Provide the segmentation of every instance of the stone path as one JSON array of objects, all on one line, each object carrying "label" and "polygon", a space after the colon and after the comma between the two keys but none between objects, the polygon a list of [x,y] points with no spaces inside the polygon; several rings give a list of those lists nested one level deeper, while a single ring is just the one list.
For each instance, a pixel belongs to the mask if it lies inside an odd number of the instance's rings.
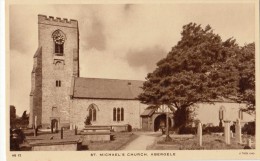
[{"label": "stone path", "polygon": [[121,149],[124,150],[146,150],[146,147],[149,145],[153,144],[155,140],[155,138],[160,136],[160,134],[156,133],[153,134],[149,133],[143,133],[139,134],[136,135],[139,135],[136,139],[131,142],[123,148]]}]

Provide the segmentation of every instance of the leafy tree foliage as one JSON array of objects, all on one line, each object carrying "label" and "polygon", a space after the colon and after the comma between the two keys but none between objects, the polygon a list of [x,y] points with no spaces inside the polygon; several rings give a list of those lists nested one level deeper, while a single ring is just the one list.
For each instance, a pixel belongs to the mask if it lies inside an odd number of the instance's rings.
[{"label": "leafy tree foliage", "polygon": [[28,116],[27,116],[26,112],[28,111],[25,110],[22,115],[21,119],[24,120],[26,120]]},{"label": "leafy tree foliage", "polygon": [[91,125],[91,120],[89,116],[87,116],[84,123],[86,124],[84,125]]},{"label": "leafy tree foliage", "polygon": [[239,73],[238,92],[236,101],[238,102],[242,102],[247,104],[247,109],[246,107],[245,111],[251,113],[255,113],[255,45],[256,44],[252,43],[242,47],[240,52],[234,60],[233,65],[237,68]]},{"label": "leafy tree foliage", "polygon": [[[165,58],[164,58],[157,63],[157,68],[152,73],[148,73],[146,80],[143,85],[143,92],[138,96],[142,103],[153,105],[167,105],[170,107],[174,106],[177,109],[175,113],[175,127],[178,128],[182,126],[186,126],[192,118],[190,118],[190,113],[192,113],[191,107],[200,102],[210,102],[215,99],[224,98],[237,98],[238,93],[241,92],[241,98],[247,99],[251,90],[251,85],[254,84],[254,80],[248,85],[246,85],[242,78],[249,79],[254,75],[250,74],[246,75],[247,71],[244,69],[251,70],[250,66],[240,66],[243,74],[241,75],[238,67],[234,65],[238,61],[245,61],[249,55],[252,56],[250,50],[252,46],[247,46],[241,49],[232,38],[222,41],[221,37],[213,32],[212,28],[208,25],[204,28],[194,23],[190,23],[182,27],[183,31],[181,32],[182,38],[172,49]],[[237,55],[246,51],[247,51],[245,55]],[[239,81],[242,85],[237,85]],[[246,87],[246,89],[240,88],[242,87]]]}]

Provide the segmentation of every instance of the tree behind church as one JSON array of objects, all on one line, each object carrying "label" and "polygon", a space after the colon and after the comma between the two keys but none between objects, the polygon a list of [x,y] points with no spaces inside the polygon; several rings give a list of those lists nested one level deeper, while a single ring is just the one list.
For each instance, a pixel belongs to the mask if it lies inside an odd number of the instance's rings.
[{"label": "tree behind church", "polygon": [[216,99],[225,98],[237,98],[239,88],[240,72],[234,64],[234,59],[237,59],[237,54],[241,54],[241,48],[236,44],[234,39],[230,38],[223,42],[219,35],[214,33],[210,26],[208,25],[203,29],[201,26],[194,23],[190,23],[182,27],[183,31],[181,32],[182,38],[172,49],[165,58],[164,58],[157,63],[157,68],[152,73],[148,73],[146,80],[143,85],[143,92],[139,96],[140,102],[151,105],[167,105],[170,107],[174,107],[177,109],[174,115],[175,128],[179,129],[181,127],[186,126],[191,122],[193,118],[191,114],[193,113],[192,108],[196,103],[211,102]]},{"label": "tree behind church", "polygon": [[255,45],[254,43],[250,43],[241,48],[240,55],[239,53],[233,63],[236,68],[238,69],[239,73],[238,93],[238,95],[236,99],[237,102],[241,102],[246,103],[247,107],[243,110],[251,114],[255,114]]}]

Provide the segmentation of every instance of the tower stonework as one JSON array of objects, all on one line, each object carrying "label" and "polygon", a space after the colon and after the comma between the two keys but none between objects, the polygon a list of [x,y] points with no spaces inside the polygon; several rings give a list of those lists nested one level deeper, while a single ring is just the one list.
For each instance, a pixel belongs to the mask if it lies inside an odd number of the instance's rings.
[{"label": "tower stonework", "polygon": [[32,85],[30,97],[30,126],[35,125],[35,118],[37,118],[37,125],[41,125],[43,127],[50,127],[53,121],[60,129],[60,127],[69,125],[70,121],[70,107],[71,101],[70,97],[71,79],[73,77],[79,77],[79,38],[78,23],[76,20],[72,20],[50,17],[43,15],[38,15],[38,49],[34,57],[34,65],[32,73]]}]

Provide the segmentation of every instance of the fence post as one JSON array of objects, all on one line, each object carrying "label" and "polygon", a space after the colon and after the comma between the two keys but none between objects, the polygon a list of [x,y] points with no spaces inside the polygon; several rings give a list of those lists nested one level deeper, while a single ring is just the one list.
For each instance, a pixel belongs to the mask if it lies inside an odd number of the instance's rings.
[{"label": "fence post", "polygon": [[61,139],[63,139],[63,127],[61,127]]},{"label": "fence post", "polygon": [[37,126],[34,130],[33,128],[34,132],[34,137],[37,137],[38,130]]},{"label": "fence post", "polygon": [[75,124],[75,135],[77,135],[77,126]]}]

